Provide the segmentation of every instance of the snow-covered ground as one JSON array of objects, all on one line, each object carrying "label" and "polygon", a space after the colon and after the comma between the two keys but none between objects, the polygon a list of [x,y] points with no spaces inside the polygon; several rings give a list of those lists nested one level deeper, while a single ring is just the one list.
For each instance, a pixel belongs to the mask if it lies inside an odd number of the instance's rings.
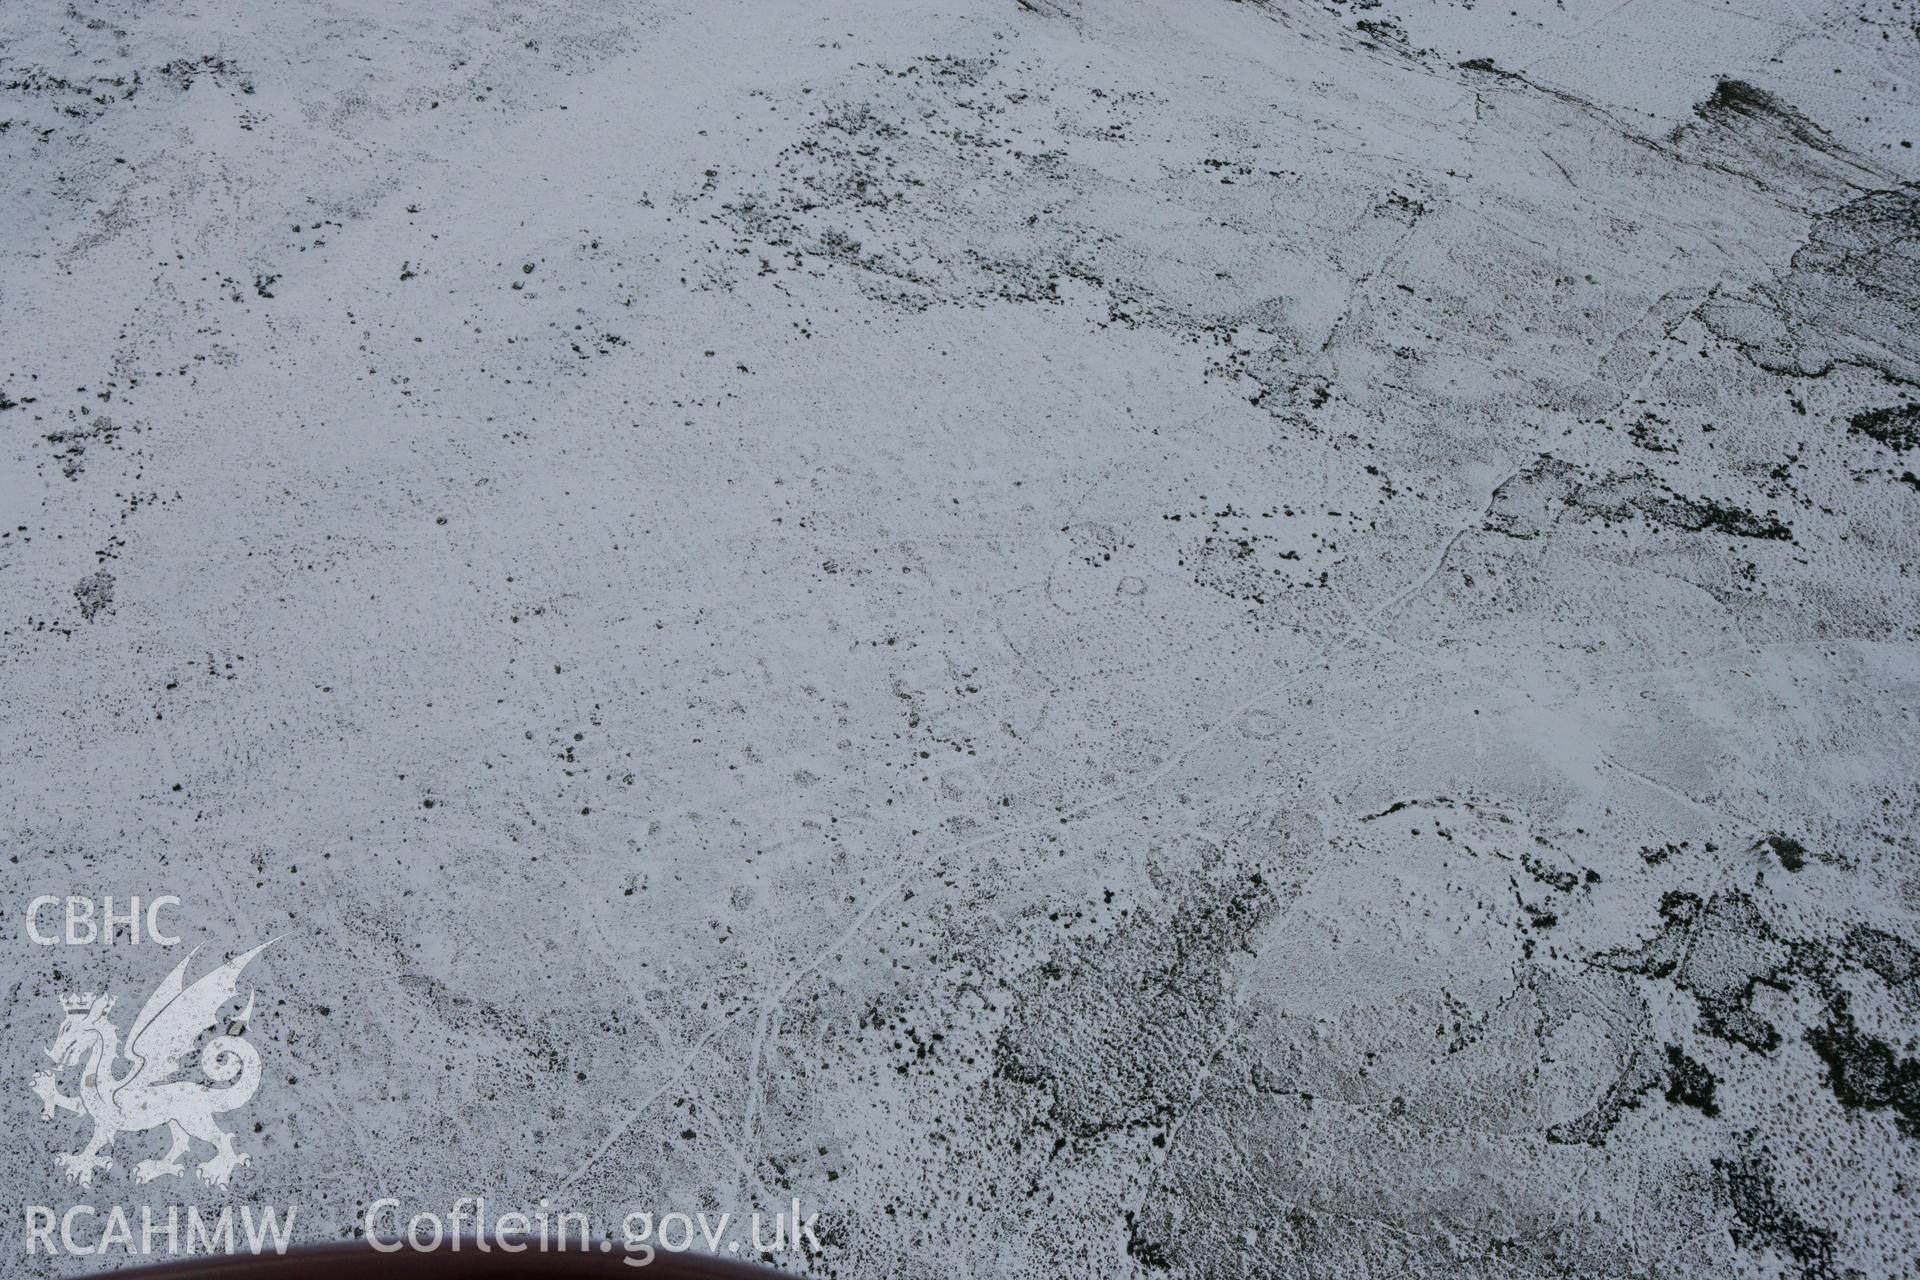
[{"label": "snow-covered ground", "polygon": [[[1920,26],[1911,0],[1235,3],[1225,0],[752,3],[13,0],[0,14],[0,1020],[6,1205],[298,1205],[301,1239],[350,1236],[370,1201],[684,1211],[817,1210],[822,1252],[777,1260],[822,1276],[1909,1276],[1920,1262],[1920,650]],[[55,1163],[90,1131],[30,1089],[72,989],[116,992],[119,1030],[195,942],[195,969],[281,934],[246,973],[264,1081],[232,1126],[250,1160],[225,1188],[132,1173],[165,1139],[127,1131],[89,1187]],[[40,946],[28,931],[32,899],[175,894],[182,945]],[[127,1260],[47,1256],[1,1222],[0,1275],[65,1275]]]}]

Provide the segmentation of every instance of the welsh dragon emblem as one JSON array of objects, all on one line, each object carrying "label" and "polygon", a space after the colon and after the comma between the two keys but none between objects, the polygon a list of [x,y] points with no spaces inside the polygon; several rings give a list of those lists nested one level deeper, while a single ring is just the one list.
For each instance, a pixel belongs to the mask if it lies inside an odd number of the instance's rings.
[{"label": "welsh dragon emblem", "polygon": [[[172,1145],[162,1158],[140,1160],[133,1169],[138,1182],[183,1173],[192,1138],[214,1146],[215,1153],[198,1163],[197,1176],[214,1187],[225,1187],[238,1166],[249,1163],[249,1157],[235,1149],[233,1136],[218,1126],[214,1117],[244,1106],[252,1098],[262,1078],[259,1053],[241,1037],[252,1011],[254,998],[199,1050],[199,1068],[214,1084],[179,1078],[189,1055],[236,995],[241,973],[272,941],[230,959],[189,986],[183,982],[191,954],[160,983],[132,1023],[123,1054],[117,1029],[108,1017],[115,1003],[111,995],[71,994],[62,997],[65,1019],[47,1054],[62,1071],[77,1064],[83,1068],[77,1097],[60,1094],[57,1073],[39,1073],[33,1084],[45,1121],[61,1110],[83,1113],[95,1124],[91,1140],[81,1151],[55,1157],[70,1180],[91,1185],[95,1172],[113,1165],[104,1153],[119,1134],[167,1126]],[[114,1074],[123,1055],[128,1065],[124,1072]]]}]

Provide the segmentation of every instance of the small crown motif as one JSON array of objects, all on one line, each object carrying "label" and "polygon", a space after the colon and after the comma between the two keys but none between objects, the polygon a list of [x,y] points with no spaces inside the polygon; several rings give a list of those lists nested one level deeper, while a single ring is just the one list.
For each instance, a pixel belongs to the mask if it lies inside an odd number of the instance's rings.
[{"label": "small crown motif", "polygon": [[84,993],[68,993],[61,996],[61,1002],[64,1009],[70,1013],[84,1013],[90,1008],[95,998],[95,994],[91,992]]}]

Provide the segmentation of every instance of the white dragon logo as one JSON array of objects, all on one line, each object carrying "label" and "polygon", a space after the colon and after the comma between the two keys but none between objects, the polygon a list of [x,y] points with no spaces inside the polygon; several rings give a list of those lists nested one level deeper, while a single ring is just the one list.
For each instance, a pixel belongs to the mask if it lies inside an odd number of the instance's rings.
[{"label": "white dragon logo", "polygon": [[132,1023],[124,1055],[130,1067],[116,1079],[112,1073],[121,1056],[118,1031],[106,1017],[115,1003],[110,995],[72,994],[61,997],[66,1017],[47,1054],[62,1069],[83,1062],[79,1096],[61,1095],[55,1073],[37,1074],[32,1088],[42,1102],[42,1120],[53,1118],[56,1109],[86,1114],[95,1124],[91,1140],[82,1151],[55,1156],[70,1180],[91,1185],[95,1171],[110,1168],[113,1161],[103,1153],[120,1133],[144,1131],[166,1125],[172,1145],[163,1158],[138,1161],[134,1171],[139,1182],[185,1172],[181,1161],[194,1138],[216,1147],[215,1153],[198,1164],[197,1175],[210,1186],[226,1187],[236,1167],[250,1162],[213,1118],[246,1105],[261,1082],[261,1060],[256,1050],[240,1036],[253,1009],[253,994],[225,1033],[207,1041],[199,1056],[200,1069],[220,1088],[176,1077],[203,1033],[213,1028],[218,1015],[235,997],[242,970],[276,939],[236,956],[187,987],[183,981],[191,954],[162,981]]}]

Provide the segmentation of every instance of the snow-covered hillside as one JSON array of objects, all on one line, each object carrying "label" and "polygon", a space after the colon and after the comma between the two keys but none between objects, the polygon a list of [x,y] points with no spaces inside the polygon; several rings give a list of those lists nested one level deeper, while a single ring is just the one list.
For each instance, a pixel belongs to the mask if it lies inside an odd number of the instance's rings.
[{"label": "snow-covered hillside", "polygon": [[[304,1240],[350,1236],[369,1201],[695,1210],[818,1209],[822,1250],[780,1264],[828,1276],[1897,1276],[1920,1266],[1920,612],[1920,15],[1907,0],[1563,0],[783,2],[14,0],[0,10],[0,933],[8,1204],[297,1203]],[[128,1019],[185,949],[39,946],[27,929],[31,899],[170,894],[197,965],[285,934],[248,974],[265,1077],[239,1131],[252,1160],[225,1190],[130,1172],[162,1139],[128,1132],[89,1189],[55,1164],[87,1131],[29,1091],[72,989],[115,991]],[[125,1260],[52,1257],[5,1245],[0,1275],[59,1276]]]}]

